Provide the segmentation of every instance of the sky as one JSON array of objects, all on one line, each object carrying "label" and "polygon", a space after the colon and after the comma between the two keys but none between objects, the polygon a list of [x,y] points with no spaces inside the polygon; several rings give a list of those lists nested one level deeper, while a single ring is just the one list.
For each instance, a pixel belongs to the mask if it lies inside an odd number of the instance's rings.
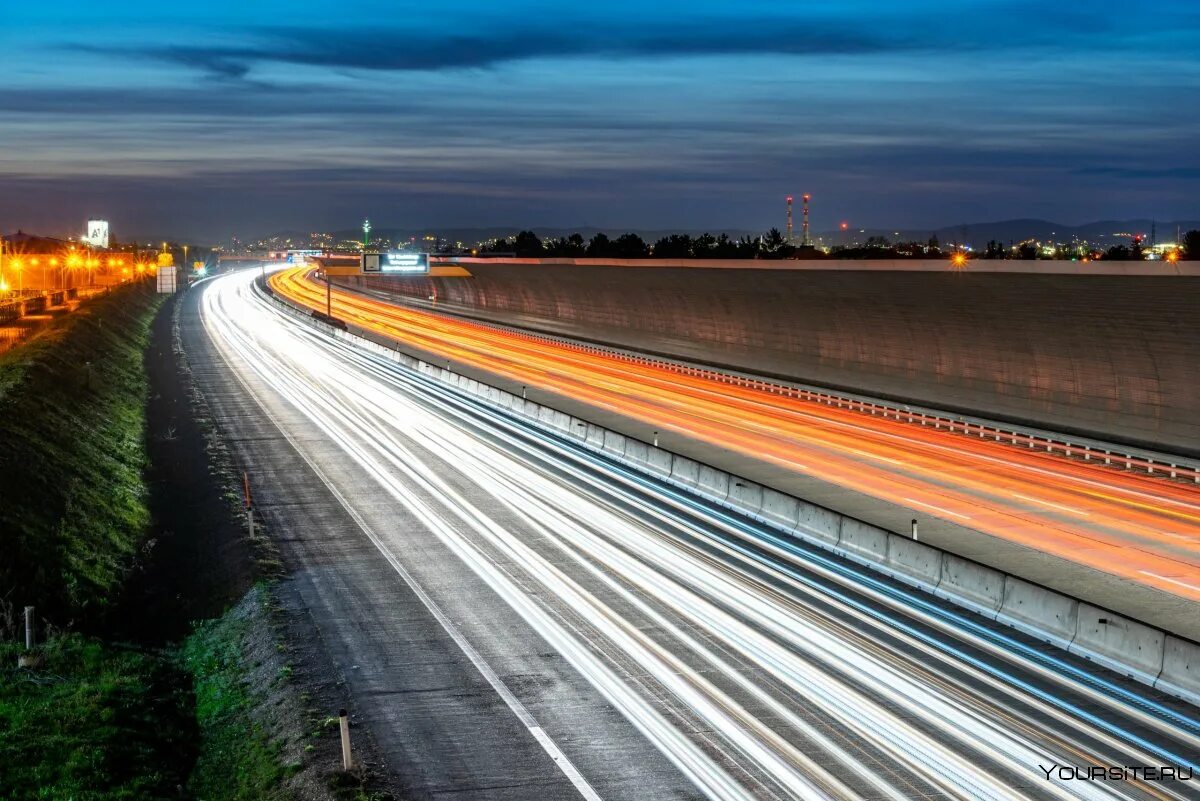
[{"label": "sky", "polygon": [[1099,219],[1200,218],[1200,4],[1193,0],[1049,2],[1042,0],[739,0],[609,0],[585,3],[526,0],[252,0],[187,3],[55,0],[4,3],[0,51],[0,232],[79,233],[87,216],[107,218],[118,236],[255,237],[274,231],[350,229],[369,216],[378,228],[514,226],[761,230],[782,225],[784,195],[813,194],[813,225],[921,228],[1028,216],[1075,224]]}]

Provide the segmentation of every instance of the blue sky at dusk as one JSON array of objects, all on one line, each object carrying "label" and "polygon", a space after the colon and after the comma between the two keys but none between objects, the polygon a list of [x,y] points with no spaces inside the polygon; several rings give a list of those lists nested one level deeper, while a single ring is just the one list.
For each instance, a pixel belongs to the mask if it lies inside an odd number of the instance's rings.
[{"label": "blue sky at dusk", "polygon": [[984,0],[964,2],[627,2],[305,2],[54,2],[6,4],[0,41],[0,228],[73,233],[87,214],[109,218],[117,230],[213,237],[290,229],[351,228],[364,216],[396,226],[527,225],[760,229],[779,224],[782,195],[810,191],[818,229],[845,219],[864,225],[926,227],[1029,215],[1073,223],[1104,218],[1200,218],[1200,4],[1193,0],[1066,3]]}]

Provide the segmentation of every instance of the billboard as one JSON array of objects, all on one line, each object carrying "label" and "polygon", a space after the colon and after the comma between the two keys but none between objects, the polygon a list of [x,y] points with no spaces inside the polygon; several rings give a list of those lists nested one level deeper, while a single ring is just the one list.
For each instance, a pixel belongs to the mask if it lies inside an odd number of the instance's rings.
[{"label": "billboard", "polygon": [[286,251],[286,262],[294,264],[303,264],[307,263],[309,259],[314,258],[322,257],[327,255],[326,251],[315,249],[294,249]]},{"label": "billboard", "polygon": [[419,253],[391,252],[389,253],[362,253],[361,272],[369,274],[429,274],[429,253]]},{"label": "billboard", "polygon": [[89,220],[84,238],[86,242],[95,247],[107,248],[109,245],[109,222],[101,220]]},{"label": "billboard", "polygon": [[174,266],[165,266],[157,268],[157,292],[161,294],[166,294],[173,293],[177,290],[176,269]]}]

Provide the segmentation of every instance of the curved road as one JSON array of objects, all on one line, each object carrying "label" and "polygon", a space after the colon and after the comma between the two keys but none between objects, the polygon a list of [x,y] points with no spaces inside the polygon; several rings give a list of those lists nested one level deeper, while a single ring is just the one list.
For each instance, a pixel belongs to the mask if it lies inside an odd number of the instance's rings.
[{"label": "curved road", "polygon": [[[204,327],[227,365],[304,460],[329,483],[393,575],[415,593],[498,699],[494,726],[517,726],[545,757],[542,770],[557,777],[553,791],[475,790],[469,797],[640,798],[1200,798],[1196,784],[1123,769],[1122,779],[1084,780],[1074,777],[1094,766],[1170,766],[1193,771],[1200,751],[1200,719],[1194,709],[1168,702],[1092,667],[786,538],[688,495],[639,475],[381,358],[331,338],[277,310],[254,289],[250,272],[208,281],[200,299]],[[391,722],[404,719],[410,696],[397,692],[372,699],[365,713],[379,741],[400,752],[417,744],[389,742]],[[397,620],[395,649],[419,654],[433,639],[411,639]],[[457,724],[450,716],[425,722],[435,743]],[[372,592],[387,593],[382,580],[378,587],[346,587],[369,606]],[[320,542],[322,531],[285,533]]]}]

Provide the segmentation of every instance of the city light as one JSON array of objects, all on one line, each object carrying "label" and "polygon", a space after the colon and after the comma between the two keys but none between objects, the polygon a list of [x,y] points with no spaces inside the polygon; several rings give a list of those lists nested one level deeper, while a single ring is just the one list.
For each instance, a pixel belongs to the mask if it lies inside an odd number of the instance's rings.
[{"label": "city light", "polygon": [[961,252],[957,252],[953,254],[951,261],[955,267],[964,267],[967,263],[967,255]]}]

